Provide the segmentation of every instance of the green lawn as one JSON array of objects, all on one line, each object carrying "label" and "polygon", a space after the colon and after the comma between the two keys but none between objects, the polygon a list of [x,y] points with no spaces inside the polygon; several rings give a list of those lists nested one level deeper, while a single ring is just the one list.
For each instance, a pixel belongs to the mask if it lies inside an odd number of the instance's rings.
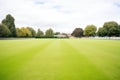
[{"label": "green lawn", "polygon": [[0,40],[0,80],[120,80],[120,41],[118,40],[101,40],[83,39],[30,39],[26,40]]}]

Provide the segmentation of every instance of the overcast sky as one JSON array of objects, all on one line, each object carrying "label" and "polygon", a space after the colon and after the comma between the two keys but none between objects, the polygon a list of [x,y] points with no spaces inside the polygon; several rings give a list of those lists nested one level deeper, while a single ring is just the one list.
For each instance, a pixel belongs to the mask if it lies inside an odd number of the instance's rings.
[{"label": "overcast sky", "polygon": [[39,28],[44,31],[49,28],[51,28],[55,31],[70,33],[72,32],[74,28],[79,27],[83,28],[84,29],[87,25],[92,24],[97,25],[95,26],[99,27],[103,26],[104,22],[109,21],[115,21],[119,23],[120,25],[120,0],[0,0],[0,22],[7,14],[11,14],[15,19],[16,28],[17,27],[24,27],[29,26],[35,28],[33,29],[37,29]]}]

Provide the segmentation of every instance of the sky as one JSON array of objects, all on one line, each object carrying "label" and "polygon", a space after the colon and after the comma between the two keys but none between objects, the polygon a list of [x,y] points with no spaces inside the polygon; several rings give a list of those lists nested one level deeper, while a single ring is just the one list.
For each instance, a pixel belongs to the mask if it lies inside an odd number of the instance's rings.
[{"label": "sky", "polygon": [[4,19],[7,14],[11,14],[15,19],[15,23],[16,27],[28,27],[26,26],[32,27],[36,30],[39,28],[44,31],[47,29],[51,28],[56,32],[60,32],[71,33],[74,29],[79,27],[84,29],[87,25],[89,25],[93,24],[98,27],[98,28],[103,26],[104,22],[111,21],[116,21],[119,25],[120,23],[120,0],[0,0],[0,22]]}]

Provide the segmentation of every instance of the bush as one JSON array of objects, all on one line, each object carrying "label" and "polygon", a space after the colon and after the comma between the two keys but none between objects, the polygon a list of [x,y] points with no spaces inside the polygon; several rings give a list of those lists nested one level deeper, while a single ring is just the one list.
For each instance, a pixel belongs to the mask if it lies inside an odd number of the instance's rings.
[{"label": "bush", "polygon": [[50,36],[36,36],[36,38],[56,38],[58,37]]},{"label": "bush", "polygon": [[61,39],[59,38],[65,39],[70,37],[66,37],[64,38],[65,37],[61,37],[51,36],[38,36],[40,37],[36,36],[35,38],[54,38]]}]

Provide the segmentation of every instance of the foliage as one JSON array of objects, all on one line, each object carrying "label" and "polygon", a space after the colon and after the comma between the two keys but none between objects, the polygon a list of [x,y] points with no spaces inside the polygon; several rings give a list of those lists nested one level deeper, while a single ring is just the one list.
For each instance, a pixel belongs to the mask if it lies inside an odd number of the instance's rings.
[{"label": "foliage", "polygon": [[84,32],[82,28],[75,28],[75,29],[72,33],[71,35],[75,37],[82,37],[83,36],[83,32]]},{"label": "foliage", "polygon": [[22,37],[23,36],[22,32],[20,28],[16,28],[16,31],[17,37]]},{"label": "foliage", "polygon": [[105,36],[119,36],[119,26],[117,22],[113,21],[108,21],[110,22],[105,22],[103,26],[103,28],[105,28],[107,32],[107,35]]},{"label": "foliage", "polygon": [[118,36],[120,36],[120,26],[119,24],[118,32]]},{"label": "foliage", "polygon": [[42,36],[36,36],[36,38],[56,38],[58,37],[52,36],[48,36],[44,35]]},{"label": "foliage", "polygon": [[28,28],[26,28],[22,27],[21,30],[24,38],[25,37],[32,37],[32,35]]},{"label": "foliage", "polygon": [[26,28],[31,32],[31,36],[34,37],[36,36],[36,32],[33,28],[29,27]]},{"label": "foliage", "polygon": [[[6,18],[2,20],[2,24],[0,24],[1,27],[0,28],[1,32],[0,30],[0,37],[40,37],[44,35],[43,30],[42,32],[39,28],[36,34],[36,31],[31,27],[25,27],[19,28],[15,28],[15,21],[14,17],[9,14],[5,16],[7,17]],[[105,22],[103,26],[104,27],[99,28],[97,34],[97,35],[102,37],[107,36],[111,37],[112,36],[116,36],[116,37],[120,36],[120,24],[116,23],[118,22],[112,21],[108,21],[110,22]],[[71,35],[77,37],[82,37],[84,35],[89,37],[90,36],[96,36],[96,31],[97,29],[95,25],[88,25],[88,27],[87,25],[85,29],[84,32],[82,28],[77,28],[73,31]],[[47,30],[46,30],[44,38],[45,37],[53,37],[54,35],[58,35],[62,33],[58,32],[55,32],[55,34],[51,28]],[[65,35],[68,37],[69,37],[66,33]]]},{"label": "foliage", "polygon": [[39,29],[38,29],[36,37],[39,37],[44,35],[44,32]]},{"label": "foliage", "polygon": [[32,37],[31,31],[27,28],[23,27],[21,29],[17,28],[16,27],[17,37]]},{"label": "foliage", "polygon": [[51,28],[47,30],[46,31],[45,33],[47,33],[44,35],[49,36],[53,36],[54,34],[53,30]]},{"label": "foliage", "polygon": [[11,33],[7,26],[3,24],[0,24],[0,37],[8,37],[12,34]]},{"label": "foliage", "polygon": [[59,32],[55,32],[54,35],[59,35],[61,33]]},{"label": "foliage", "polygon": [[106,36],[107,32],[105,28],[100,27],[98,30],[97,35],[101,37],[102,37]]},{"label": "foliage", "polygon": [[7,17],[6,18],[2,20],[2,24],[6,25],[10,31],[11,33],[12,38],[13,37],[17,36],[16,35],[15,22],[14,24],[15,19],[9,14],[5,16]]},{"label": "foliage", "polygon": [[84,32],[86,37],[87,36],[95,36],[96,35],[96,31],[97,29],[95,25],[89,25],[85,28]]}]

